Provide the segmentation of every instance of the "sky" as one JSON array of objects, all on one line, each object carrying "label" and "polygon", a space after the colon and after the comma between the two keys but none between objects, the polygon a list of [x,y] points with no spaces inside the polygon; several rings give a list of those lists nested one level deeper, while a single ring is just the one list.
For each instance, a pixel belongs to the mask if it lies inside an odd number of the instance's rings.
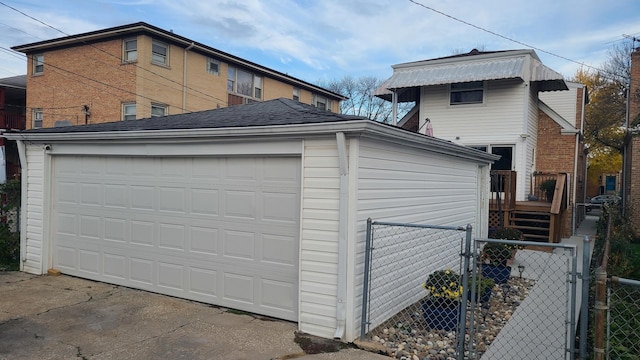
[{"label": "sky", "polygon": [[594,69],[601,68],[611,48],[625,39],[624,35],[640,37],[640,1],[636,0],[455,0],[146,0],[90,0],[22,1],[0,0],[0,78],[26,74],[25,55],[9,50],[14,46],[142,21],[311,83],[319,83],[351,76],[355,77],[370,76],[386,79],[392,74],[392,65],[468,52],[474,48],[486,51],[533,48],[544,64],[571,79],[579,68]]}]

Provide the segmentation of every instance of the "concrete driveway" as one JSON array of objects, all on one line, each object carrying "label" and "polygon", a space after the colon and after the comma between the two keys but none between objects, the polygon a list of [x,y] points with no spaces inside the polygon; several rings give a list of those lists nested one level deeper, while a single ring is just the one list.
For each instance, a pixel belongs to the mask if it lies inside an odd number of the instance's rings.
[{"label": "concrete driveway", "polygon": [[248,359],[390,359],[373,353],[351,348],[329,353],[306,355],[301,347],[294,341],[296,324],[289,322],[236,313],[220,308],[200,303],[67,276],[36,276],[18,272],[0,272],[0,359]]}]

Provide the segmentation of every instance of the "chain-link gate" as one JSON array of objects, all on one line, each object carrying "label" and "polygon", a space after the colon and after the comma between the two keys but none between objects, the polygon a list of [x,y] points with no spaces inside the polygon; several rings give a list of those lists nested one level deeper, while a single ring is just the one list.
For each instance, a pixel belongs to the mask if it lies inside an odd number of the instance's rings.
[{"label": "chain-link gate", "polygon": [[467,313],[463,311],[468,303],[463,295],[461,271],[468,266],[468,257],[461,257],[462,246],[471,239],[471,226],[455,227],[377,222],[369,221],[367,229],[367,248],[365,262],[365,281],[363,293],[361,337],[383,344],[390,354],[399,359],[429,359],[433,357],[454,358],[463,353],[464,336],[460,336],[460,323],[463,331]]},{"label": "chain-link gate", "polygon": [[607,345],[606,349],[607,359],[640,359],[640,281],[613,277],[608,281],[607,328]]},{"label": "chain-link gate", "polygon": [[471,269],[471,308],[475,310],[469,314],[469,341],[466,347],[469,359],[573,359],[576,354],[575,346],[576,324],[576,291],[578,258],[575,245],[568,245],[492,239],[474,240],[474,265]]}]

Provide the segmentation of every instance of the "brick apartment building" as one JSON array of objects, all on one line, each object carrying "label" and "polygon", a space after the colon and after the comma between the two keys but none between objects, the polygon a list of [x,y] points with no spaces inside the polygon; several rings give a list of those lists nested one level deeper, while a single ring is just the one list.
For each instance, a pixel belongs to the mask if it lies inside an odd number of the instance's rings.
[{"label": "brick apartment building", "polygon": [[339,94],[221,51],[143,22],[140,22],[81,34],[16,46],[12,49],[26,54],[28,59],[27,78],[27,128],[62,126],[136,119],[206,110],[284,97],[300,101],[333,112],[339,112],[339,102],[345,98]]}]

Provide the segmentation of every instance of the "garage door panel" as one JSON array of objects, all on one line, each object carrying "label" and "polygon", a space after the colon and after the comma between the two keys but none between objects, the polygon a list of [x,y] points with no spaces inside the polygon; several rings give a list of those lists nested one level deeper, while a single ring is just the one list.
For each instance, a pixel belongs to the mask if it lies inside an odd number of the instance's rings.
[{"label": "garage door panel", "polygon": [[53,265],[65,273],[167,294],[297,321],[299,217],[300,160],[295,158],[147,158],[69,157],[57,156],[52,163],[55,172],[52,234],[54,238]]}]

